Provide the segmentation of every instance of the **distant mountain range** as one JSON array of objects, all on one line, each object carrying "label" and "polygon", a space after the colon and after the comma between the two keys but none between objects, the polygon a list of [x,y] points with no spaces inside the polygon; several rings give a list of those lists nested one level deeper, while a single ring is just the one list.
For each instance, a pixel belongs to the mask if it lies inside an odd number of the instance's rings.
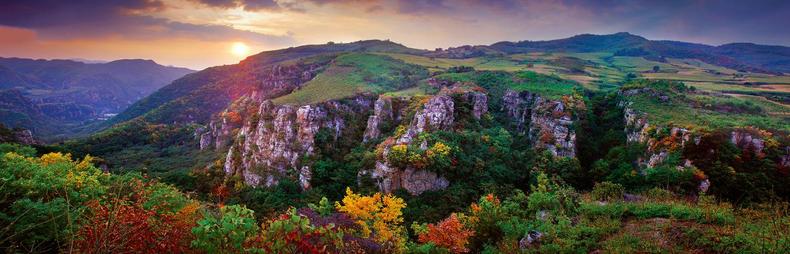
[{"label": "distant mountain range", "polygon": [[734,43],[717,46],[674,41],[654,41],[632,34],[623,32],[609,35],[600,35],[584,34],[564,39],[543,41],[500,42],[484,47],[508,54],[535,52],[614,52],[616,56],[638,56],[647,58],[652,60],[663,61],[667,58],[690,58],[699,59],[707,63],[742,71],[759,72],[777,74],[790,72],[790,47],[760,45],[749,43]]},{"label": "distant mountain range", "polygon": [[87,63],[70,60],[40,60],[17,58],[0,58],[0,122],[9,126],[31,129],[36,135],[49,136],[68,134],[86,123],[99,119],[108,118],[122,111],[131,104],[176,79],[194,71],[189,69],[163,66],[150,60],[130,59],[120,60],[104,63]]}]

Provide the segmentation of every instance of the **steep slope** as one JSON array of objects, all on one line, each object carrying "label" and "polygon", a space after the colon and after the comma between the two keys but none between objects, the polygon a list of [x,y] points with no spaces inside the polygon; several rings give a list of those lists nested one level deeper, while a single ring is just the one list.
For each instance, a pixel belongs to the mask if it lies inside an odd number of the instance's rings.
[{"label": "steep slope", "polygon": [[232,101],[253,91],[267,91],[259,95],[268,98],[274,98],[289,93],[303,83],[311,79],[341,52],[387,52],[418,53],[422,52],[390,41],[371,40],[349,43],[333,43],[321,45],[310,45],[263,52],[249,57],[238,64],[214,67],[189,75],[172,83],[131,106],[124,112],[107,122],[104,127],[144,115],[147,121],[164,123],[171,122],[198,122],[205,123],[211,115],[220,111]]},{"label": "steep slope", "polygon": [[0,90],[0,114],[1,124],[14,128],[28,127],[32,131],[39,135],[50,135],[56,132],[55,120],[44,114],[41,108],[23,95],[19,90],[13,89],[8,89],[4,90]]}]

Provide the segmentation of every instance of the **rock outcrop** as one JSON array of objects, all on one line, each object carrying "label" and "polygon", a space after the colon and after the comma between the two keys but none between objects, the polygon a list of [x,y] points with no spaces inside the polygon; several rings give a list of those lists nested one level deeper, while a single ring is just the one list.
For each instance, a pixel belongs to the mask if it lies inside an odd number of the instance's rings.
[{"label": "rock outcrop", "polygon": [[369,116],[366,127],[365,132],[363,136],[363,142],[367,142],[381,137],[383,129],[385,124],[393,122],[396,118],[395,112],[393,109],[393,105],[392,98],[383,96],[380,96],[374,104],[374,111],[373,115]]},{"label": "rock outcrop", "polygon": [[[648,130],[650,126],[647,119],[647,116],[639,113],[635,110],[629,107],[629,105],[624,108],[625,132],[626,134],[627,142],[632,143],[643,143],[648,141],[649,137]],[[620,105],[626,104],[630,104],[627,102],[624,102]]]},{"label": "rock outcrop", "polygon": [[534,147],[540,149],[546,149],[555,156],[573,158],[576,154],[576,135],[572,125],[577,120],[572,108],[569,107],[568,102],[573,100],[569,97],[566,97],[561,100],[548,100],[538,95],[527,92],[518,92],[511,90],[507,90],[502,99],[502,110],[511,119],[514,128],[516,132],[522,135],[526,133],[532,142]]},{"label": "rock outcrop", "polygon": [[[379,145],[381,150],[380,159],[377,161],[374,169],[370,170],[370,176],[374,181],[382,192],[389,193],[402,188],[414,195],[418,195],[426,191],[443,189],[449,186],[449,181],[433,172],[410,167],[402,168],[395,167],[387,160],[387,156],[393,146],[398,145],[408,145],[412,144],[420,133],[441,130],[449,130],[452,126],[454,122],[454,106],[455,104],[451,96],[446,95],[437,95],[428,100],[414,115],[407,129],[402,135],[394,137],[390,137]],[[420,147],[427,148],[428,144],[424,140]]]},{"label": "rock outcrop", "polygon": [[752,151],[756,154],[762,154],[765,146],[765,140],[757,134],[753,134],[754,130],[750,131],[745,129],[742,130],[735,130],[731,132],[731,137],[730,141],[740,149]]},{"label": "rock outcrop", "polygon": [[502,109],[511,120],[517,133],[523,135],[526,133],[526,126],[531,116],[531,108],[534,103],[535,96],[531,93],[525,91],[521,92],[517,92],[513,90],[508,89],[505,93],[502,99]]},{"label": "rock outcrop", "polygon": [[555,156],[573,158],[576,154],[576,136],[575,131],[572,126],[574,122],[573,115],[569,109],[567,109],[565,104],[562,100],[555,101],[545,100],[539,96],[535,101],[532,111],[529,132],[529,136],[533,142],[534,147],[540,149],[546,149]]},{"label": "rock outcrop", "polygon": [[462,95],[463,100],[464,100],[472,106],[472,115],[475,119],[479,119],[488,112],[488,96],[481,92],[477,92],[473,91],[471,92],[467,92]]},{"label": "rock outcrop", "polygon": [[345,128],[345,119],[340,115],[345,114],[364,114],[369,111],[370,102],[365,99],[355,99],[348,105],[334,101],[313,105],[296,106],[290,105],[275,105],[269,101],[261,103],[257,112],[257,117],[253,117],[241,127],[234,143],[228,151],[224,168],[227,175],[240,175],[246,183],[253,186],[272,186],[277,184],[282,177],[289,177],[298,181],[303,189],[309,189],[312,175],[311,163],[304,159],[315,154],[315,137],[321,129],[325,129],[337,139]]},{"label": "rock outcrop", "polygon": [[[640,158],[637,162],[646,168],[653,168],[664,162],[669,156],[671,151],[682,150],[688,143],[692,141],[698,144],[700,141],[700,137],[695,135],[688,129],[674,126],[664,127],[650,125],[647,115],[632,108],[632,103],[627,101],[621,101],[618,106],[623,107],[626,138],[628,143],[641,143],[646,144],[645,158]],[[621,92],[623,96],[634,96],[642,93],[646,93],[651,96],[658,96],[663,102],[669,99],[661,99],[664,95],[649,88],[643,88],[639,89],[632,89]],[[680,165],[676,165],[680,171],[686,168],[693,167],[691,161],[686,160]],[[661,133],[667,129],[669,129],[668,133]]]},{"label": "rock outcrop", "polygon": [[262,97],[254,91],[250,96],[243,96],[236,100],[233,105],[221,112],[204,127],[195,129],[195,136],[199,141],[199,147],[201,150],[212,149],[221,150],[230,145],[234,137],[233,131],[242,127],[247,117],[257,114],[257,109],[262,101]]},{"label": "rock outcrop", "polygon": [[0,125],[0,139],[0,143],[8,142],[9,143],[16,143],[24,145],[36,145],[41,144],[34,137],[32,132],[27,129],[18,128],[10,129],[6,128],[1,123]]},{"label": "rock outcrop", "polygon": [[767,156],[766,152],[770,142],[775,145],[778,145],[779,151],[778,157],[775,161],[780,168],[790,168],[790,147],[786,143],[782,144],[781,138],[778,138],[769,132],[755,128],[749,127],[732,130],[730,134],[730,142],[743,151],[750,151],[755,155],[759,157],[763,157]]}]

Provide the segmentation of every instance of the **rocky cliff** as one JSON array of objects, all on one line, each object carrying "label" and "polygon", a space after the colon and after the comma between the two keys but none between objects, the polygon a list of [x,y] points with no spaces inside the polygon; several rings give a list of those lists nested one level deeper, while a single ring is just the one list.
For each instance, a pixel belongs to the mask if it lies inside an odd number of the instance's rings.
[{"label": "rocky cliff", "polygon": [[[196,131],[196,137],[200,139],[200,149],[227,150],[224,166],[226,174],[240,176],[246,184],[257,186],[272,186],[285,176],[298,181],[304,189],[309,188],[312,173],[310,157],[316,154],[316,135],[323,129],[336,139],[343,136],[350,119],[368,119],[364,122],[354,121],[352,128],[364,127],[364,133],[356,139],[362,142],[378,142],[383,139],[377,146],[377,160],[373,169],[361,170],[360,177],[370,177],[381,191],[389,193],[402,188],[415,196],[425,191],[444,189],[450,184],[448,180],[435,172],[412,165],[393,163],[388,156],[394,147],[410,147],[424,152],[436,144],[425,139],[422,134],[438,131],[449,131],[455,129],[460,118],[481,120],[489,111],[489,96],[481,90],[448,87],[435,96],[404,98],[381,95],[374,101],[369,97],[363,96],[342,102],[334,101],[302,106],[288,105],[276,105],[253,94],[236,101],[231,107],[217,117],[205,128]],[[559,157],[576,157],[576,135],[573,125],[577,118],[574,111],[584,107],[583,102],[568,96],[553,100],[532,93],[509,90],[502,97],[503,105],[502,110],[517,132],[528,136],[534,147],[546,150]],[[250,105],[257,105],[251,110]]]},{"label": "rocky cliff", "polygon": [[559,100],[550,100],[535,94],[526,91],[522,92],[517,92],[513,90],[507,90],[502,99],[502,109],[511,121],[516,132],[523,135],[527,133],[535,148],[547,150],[555,156],[573,158],[576,154],[576,134],[573,125],[578,119],[573,110],[583,109],[584,105],[582,101],[566,95]]},{"label": "rocky cliff", "polygon": [[[633,103],[628,100],[628,96],[645,95],[656,98],[662,103],[669,101],[668,97],[662,93],[649,88],[628,89],[620,93],[627,98],[619,103],[624,111],[625,131],[628,143],[640,143],[645,145],[644,155],[636,162],[643,167],[642,174],[647,169],[657,167],[666,161],[672,153],[681,153],[681,158],[685,157],[684,151],[690,144],[698,145],[705,139],[722,137],[710,131],[680,127],[670,124],[651,124],[648,119],[648,115],[634,108]],[[780,169],[790,167],[790,147],[783,143],[780,138],[773,137],[772,133],[752,127],[735,127],[731,129],[714,130],[713,132],[721,132],[726,131],[729,142],[745,153],[750,153],[760,158],[768,156],[766,152],[768,145],[773,146],[775,152],[778,145],[781,153],[772,158]],[[691,169],[695,168],[694,161],[685,158],[676,165],[669,165],[675,167],[679,170]],[[712,183],[707,179],[700,179],[699,190],[704,191],[708,189]]]},{"label": "rocky cliff", "polygon": [[24,145],[37,145],[42,144],[34,138],[33,134],[30,130],[26,129],[17,128],[11,129],[6,128],[4,125],[0,124],[0,143],[16,143]]},{"label": "rocky cliff", "polygon": [[[419,133],[441,130],[449,130],[454,124],[454,107],[455,103],[450,95],[438,95],[429,99],[414,115],[406,130],[402,134],[390,137],[379,145],[377,150],[379,158],[376,162],[375,168],[370,171],[370,177],[374,180],[381,191],[388,193],[403,188],[413,195],[417,195],[425,191],[443,189],[449,185],[449,181],[433,172],[408,166],[404,168],[398,167],[388,160],[388,155],[395,145],[413,145]],[[419,145],[421,149],[428,149],[427,141],[423,140]],[[381,113],[388,114],[387,110]],[[380,117],[376,115],[371,117]]]},{"label": "rocky cliff", "polygon": [[241,127],[246,118],[259,114],[258,109],[258,105],[262,104],[262,99],[257,92],[253,92],[250,96],[243,96],[236,101],[229,107],[212,119],[207,126],[203,128],[199,128],[195,130],[195,135],[199,140],[199,145],[201,150],[212,149],[220,150],[228,146],[231,142],[234,135],[233,131]]},{"label": "rocky cliff", "polygon": [[[640,112],[632,107],[632,102],[625,100],[618,105],[623,106],[626,138],[627,142],[632,143],[641,143],[646,145],[645,157],[639,159],[638,163],[646,168],[653,168],[664,162],[669,156],[671,152],[682,150],[688,142],[692,141],[697,144],[699,144],[701,137],[688,129],[675,126],[653,126],[649,123],[647,114]],[[622,91],[620,94],[626,97],[644,94],[657,98],[662,102],[667,102],[670,98],[666,95],[649,88],[639,88]],[[688,168],[693,167],[692,161],[686,160],[681,165],[677,165],[678,169]]]},{"label": "rocky cliff", "polygon": [[270,101],[265,101],[260,104],[256,114],[249,118],[239,130],[234,142],[228,150],[224,167],[226,174],[241,176],[245,183],[254,186],[275,186],[282,177],[287,177],[297,180],[304,189],[310,189],[311,169],[311,163],[307,158],[315,154],[315,138],[319,131],[325,129],[336,138],[340,137],[343,133],[346,123],[343,115],[356,115],[353,117],[361,117],[369,112],[372,102],[367,98],[362,97],[343,103],[334,101],[313,105],[296,106],[292,105],[275,105]]}]

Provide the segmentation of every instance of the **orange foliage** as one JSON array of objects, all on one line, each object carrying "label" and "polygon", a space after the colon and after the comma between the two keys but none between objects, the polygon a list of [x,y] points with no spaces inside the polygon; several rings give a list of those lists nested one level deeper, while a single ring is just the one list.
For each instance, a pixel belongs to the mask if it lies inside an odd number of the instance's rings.
[{"label": "orange foliage", "polygon": [[466,246],[470,237],[474,235],[474,231],[465,228],[454,213],[449,217],[436,224],[429,224],[427,231],[418,236],[419,241],[423,243],[432,243],[437,246],[446,248],[455,253],[467,253],[469,250]]},{"label": "orange foliage", "polygon": [[219,204],[223,204],[226,198],[230,195],[230,191],[228,189],[225,184],[222,184],[217,186],[212,190],[211,195],[216,198]]},{"label": "orange foliage", "polygon": [[242,120],[242,119],[239,113],[232,111],[226,113],[226,118],[228,121],[229,122],[235,124],[241,124]]},{"label": "orange foliage", "polygon": [[193,214],[158,214],[153,210],[144,209],[141,202],[130,203],[120,199],[114,199],[105,205],[95,201],[89,205],[92,215],[77,233],[78,239],[74,245],[78,253],[182,253],[188,250],[190,233],[194,223],[194,210],[190,209]]},{"label": "orange foliage", "polygon": [[177,211],[169,212],[162,208],[170,204],[159,204],[146,208],[146,203],[151,195],[151,190],[147,188],[153,183],[136,180],[129,183],[131,195],[111,198],[102,202],[94,200],[87,204],[89,216],[82,223],[81,227],[76,234],[76,239],[74,247],[78,253],[183,253],[189,251],[189,244],[192,238],[191,229],[197,222],[199,204],[195,202],[188,203]]}]

